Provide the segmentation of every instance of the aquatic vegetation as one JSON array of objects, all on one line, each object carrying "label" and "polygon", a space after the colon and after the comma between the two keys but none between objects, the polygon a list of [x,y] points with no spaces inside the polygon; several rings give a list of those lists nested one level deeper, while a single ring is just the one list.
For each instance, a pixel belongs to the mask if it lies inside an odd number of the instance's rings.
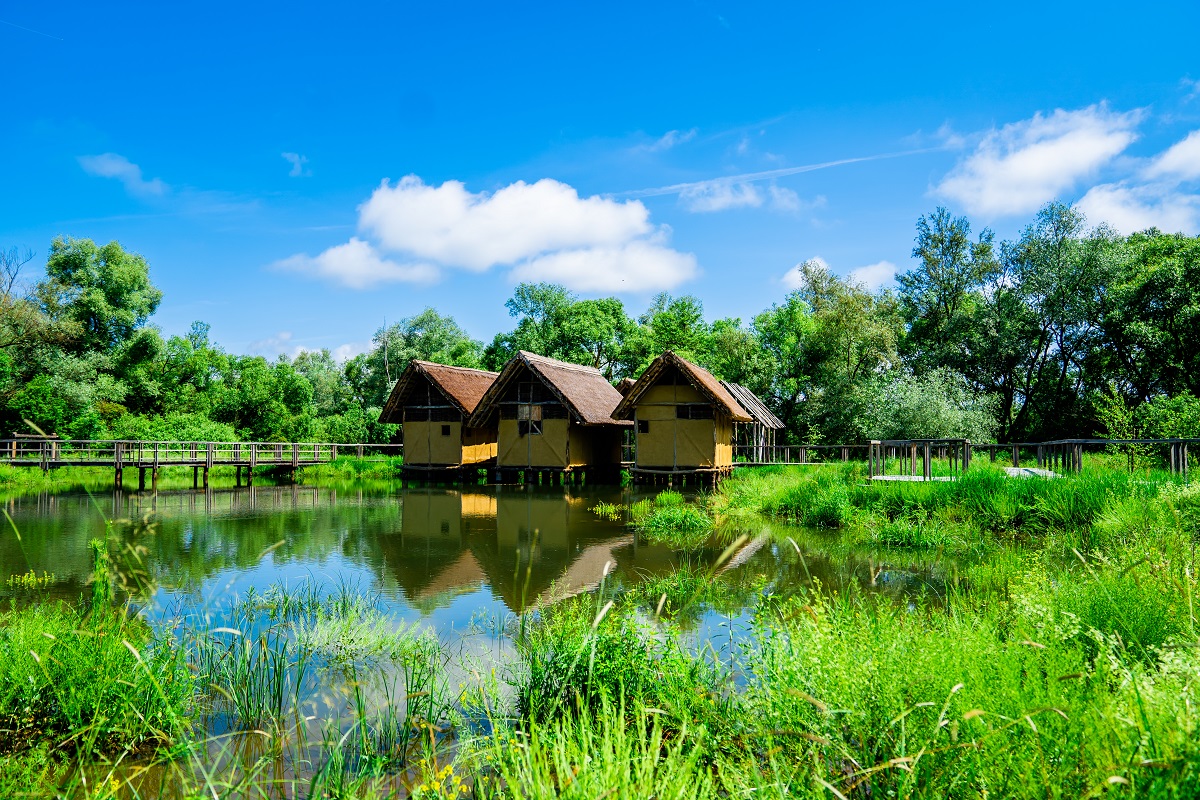
[{"label": "aquatic vegetation", "polygon": [[56,749],[65,745],[104,754],[143,753],[174,745],[190,728],[194,682],[176,642],[118,608],[78,609],[61,603],[48,603],[0,614],[0,754],[11,755],[45,742]]}]

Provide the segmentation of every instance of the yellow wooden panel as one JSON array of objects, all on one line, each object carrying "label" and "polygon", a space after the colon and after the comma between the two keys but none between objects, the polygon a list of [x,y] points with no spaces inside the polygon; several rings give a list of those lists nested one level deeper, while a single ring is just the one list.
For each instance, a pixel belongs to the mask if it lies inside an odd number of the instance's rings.
[{"label": "yellow wooden panel", "polygon": [[[674,407],[670,406],[672,414],[671,419],[654,419],[649,421],[649,429],[647,433],[637,433],[636,444],[636,461],[638,466],[654,468],[668,468],[674,466],[674,451],[675,429]],[[639,415],[643,409],[639,408]]]},{"label": "yellow wooden panel", "polygon": [[566,419],[542,420],[542,434],[531,434],[527,437],[530,441],[529,448],[530,456],[529,465],[535,467],[565,467],[567,463],[567,446],[570,421]]},{"label": "yellow wooden panel", "polygon": [[674,402],[669,404],[658,404],[654,405],[644,404],[639,404],[635,410],[635,418],[641,420],[671,420],[675,419],[677,414]]},{"label": "yellow wooden panel", "polygon": [[431,423],[411,421],[403,424],[404,445],[404,458],[406,463],[417,465],[427,465],[431,463],[430,456]]},{"label": "yellow wooden panel", "polygon": [[440,465],[457,465],[462,463],[462,422],[430,422],[429,447],[429,463]]},{"label": "yellow wooden panel", "polygon": [[497,465],[511,467],[528,465],[528,448],[527,437],[518,436],[518,424],[516,420],[500,420],[498,430],[498,446]]},{"label": "yellow wooden panel", "polygon": [[690,385],[670,385],[656,384],[645,391],[639,399],[639,406],[643,403],[674,403],[703,402],[707,400],[703,395]]},{"label": "yellow wooden panel", "polygon": [[676,467],[711,467],[715,456],[714,435],[714,420],[677,420],[676,431]]}]

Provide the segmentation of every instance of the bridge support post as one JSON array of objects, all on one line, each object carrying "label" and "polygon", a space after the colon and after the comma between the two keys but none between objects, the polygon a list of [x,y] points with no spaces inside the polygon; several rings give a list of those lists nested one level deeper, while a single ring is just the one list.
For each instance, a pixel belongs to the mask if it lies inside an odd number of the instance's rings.
[{"label": "bridge support post", "polygon": [[241,487],[242,473],[242,468],[239,464],[236,468],[236,485],[239,489]]},{"label": "bridge support post", "polygon": [[923,454],[923,460],[922,464],[923,468],[923,477],[926,482],[931,481],[932,477],[932,462],[931,444],[927,441],[924,445]]},{"label": "bridge support post", "polygon": [[145,491],[145,467],[138,466],[138,491]]},{"label": "bridge support post", "polygon": [[203,469],[203,488],[207,490],[209,487],[209,467],[205,466]]},{"label": "bridge support post", "polygon": [[122,487],[123,483],[122,469],[120,465],[114,468],[114,489],[119,491]]},{"label": "bridge support post", "polygon": [[199,484],[199,467],[194,465],[193,470],[193,490],[197,489]]},{"label": "bridge support post", "polygon": [[158,487],[158,480],[159,470],[156,466],[151,470],[152,492],[157,493]]}]

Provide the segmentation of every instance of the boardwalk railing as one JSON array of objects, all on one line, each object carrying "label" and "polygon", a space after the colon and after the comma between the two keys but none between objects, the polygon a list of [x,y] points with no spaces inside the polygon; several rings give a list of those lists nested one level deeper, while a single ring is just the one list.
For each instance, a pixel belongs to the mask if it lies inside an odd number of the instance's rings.
[{"label": "boardwalk railing", "polygon": [[817,464],[835,461],[848,461],[854,458],[860,458],[870,445],[864,444],[808,445],[776,445],[747,444],[735,445],[733,450],[734,466],[747,466],[777,464]]},{"label": "boardwalk railing", "polygon": [[1058,472],[1078,472],[1082,470],[1084,451],[1098,449],[1127,454],[1132,468],[1137,455],[1157,455],[1172,473],[1188,477],[1190,461],[1190,446],[1200,446],[1200,439],[1066,439],[1038,442],[994,443],[973,443],[965,439],[909,439],[905,440],[874,440],[866,444],[836,445],[782,445],[766,447],[734,447],[735,466],[778,464],[815,464],[866,456],[869,475],[875,477],[913,476],[929,480],[934,477],[934,464],[946,462],[946,468],[936,470],[946,477],[955,477],[970,466],[972,458],[986,452],[992,462],[1002,460],[1015,468],[1027,468],[1035,464],[1037,468]]},{"label": "boardwalk railing", "polygon": [[113,469],[116,483],[121,484],[123,467],[139,469],[139,485],[144,484],[144,471],[151,470],[156,481],[158,468],[170,466],[193,466],[198,481],[201,470],[207,486],[208,470],[215,466],[235,466],[240,480],[242,468],[246,468],[248,479],[255,467],[266,466],[295,469],[329,462],[341,455],[362,458],[383,458],[402,455],[402,445],[381,445],[326,443],[234,442],[95,440],[65,440],[27,437],[0,440],[0,463],[18,467],[40,468],[44,472],[66,466],[107,467]]}]

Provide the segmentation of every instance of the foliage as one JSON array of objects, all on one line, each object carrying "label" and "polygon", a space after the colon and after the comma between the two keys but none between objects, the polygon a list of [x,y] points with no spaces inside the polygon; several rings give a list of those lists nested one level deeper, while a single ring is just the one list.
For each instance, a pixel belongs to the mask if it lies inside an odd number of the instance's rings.
[{"label": "foliage", "polygon": [[341,363],[327,350],[267,358],[227,353],[210,340],[208,325],[197,321],[185,335],[164,337],[150,322],[162,298],[145,259],[117,245],[63,237],[52,242],[42,278],[29,288],[16,277],[33,255],[0,250],[0,427],[7,432],[37,429],[67,437],[148,436],[157,431],[206,431],[200,417],[227,427],[212,432],[255,440],[396,441],[400,431],[376,420],[396,379],[412,358],[496,370],[520,349],[595,367],[613,381],[636,376],[668,348],[757,393],[786,424],[779,443],[855,442],[870,437],[962,436],[977,441],[1033,441],[1101,435],[1111,430],[1114,412],[1148,436],[1200,436],[1199,396],[1200,238],[1151,230],[1123,237],[1068,206],[1052,202],[1013,241],[998,241],[987,228],[974,235],[971,221],[942,207],[917,219],[911,269],[899,275],[896,290],[871,291],[813,261],[800,265],[794,289],[751,319],[707,319],[698,297],[660,294],[638,315],[616,297],[580,297],[554,283],[520,283],[505,304],[515,323],[486,346],[432,307],[376,330],[370,350]]}]

